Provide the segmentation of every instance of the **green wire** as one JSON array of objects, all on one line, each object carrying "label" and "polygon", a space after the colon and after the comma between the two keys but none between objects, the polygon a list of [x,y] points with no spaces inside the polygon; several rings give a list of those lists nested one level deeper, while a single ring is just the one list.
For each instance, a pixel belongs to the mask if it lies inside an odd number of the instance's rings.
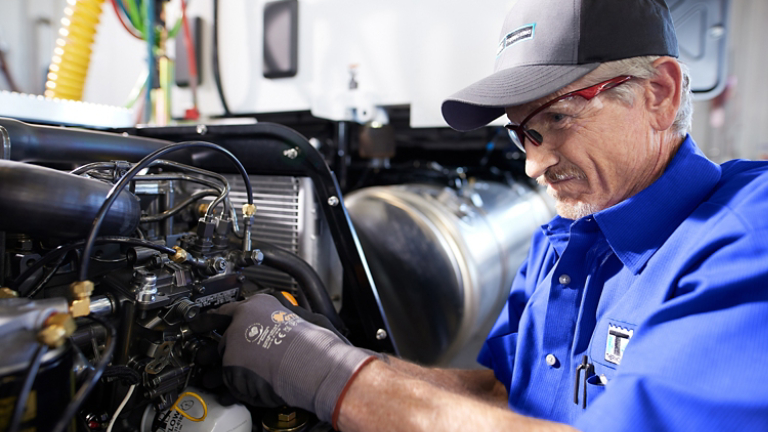
[{"label": "green wire", "polygon": [[143,21],[138,8],[134,0],[125,0],[127,3],[127,9],[130,21],[137,30],[141,33],[142,37],[146,38],[146,34],[145,36]]}]

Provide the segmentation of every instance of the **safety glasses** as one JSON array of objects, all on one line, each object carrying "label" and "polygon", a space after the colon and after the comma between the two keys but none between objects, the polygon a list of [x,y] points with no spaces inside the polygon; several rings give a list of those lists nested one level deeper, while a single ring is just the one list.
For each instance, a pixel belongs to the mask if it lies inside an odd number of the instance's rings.
[{"label": "safety glasses", "polygon": [[544,137],[566,129],[582,114],[591,100],[604,91],[614,88],[632,79],[632,76],[619,76],[609,80],[578,90],[564,94],[544,104],[533,111],[519,124],[509,123],[505,125],[513,142],[521,151],[525,153],[525,139],[530,140],[536,147],[544,143]]}]

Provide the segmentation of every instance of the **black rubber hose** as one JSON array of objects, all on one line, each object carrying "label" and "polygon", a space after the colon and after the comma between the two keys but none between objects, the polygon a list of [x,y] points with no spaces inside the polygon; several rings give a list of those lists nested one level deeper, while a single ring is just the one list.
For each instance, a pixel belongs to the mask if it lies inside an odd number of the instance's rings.
[{"label": "black rubber hose", "polygon": [[35,352],[34,357],[29,366],[25,375],[22,389],[16,400],[8,432],[18,432],[22,419],[25,406],[43,358],[48,350],[48,345],[40,344]]},{"label": "black rubber hose", "polygon": [[206,148],[215,150],[220,152],[232,161],[243,178],[247,193],[248,204],[253,204],[253,196],[252,189],[248,175],[243,166],[240,162],[232,153],[220,146],[212,143],[200,141],[191,141],[170,145],[153,152],[145,157],[138,163],[131,168],[110,190],[106,197],[104,202],[96,216],[93,222],[92,228],[85,243],[79,275],[79,280],[83,281],[87,280],[90,257],[92,255],[95,239],[106,215],[112,205],[120,194],[130,182],[140,171],[149,166],[156,160],[169,153],[191,148]]},{"label": "black rubber hose", "polygon": [[271,244],[260,241],[254,241],[253,247],[260,250],[264,255],[263,265],[283,271],[295,279],[306,295],[313,312],[319,313],[327,317],[334,326],[342,333],[346,333],[346,328],[337,312],[321,279],[314,269],[305,261],[296,255]]},{"label": "black rubber hose", "polygon": [[[39,260],[29,267],[7,286],[13,290],[17,290],[22,283],[39,269],[63,254],[75,249],[82,248],[85,242],[83,240],[60,246],[49,252]],[[110,243],[116,243],[147,247],[163,253],[172,255],[176,253],[174,249],[145,240],[126,237],[112,236],[105,236],[97,238],[95,243],[99,244]]]},{"label": "black rubber hose", "polygon": [[63,432],[69,425],[70,421],[79,410],[94,387],[101,377],[105,369],[112,359],[114,353],[116,342],[116,329],[108,322],[92,315],[86,317],[104,326],[107,330],[107,336],[105,344],[105,349],[99,362],[93,370],[89,371],[89,375],[78,390],[73,399],[69,404],[54,428],[52,432]]},{"label": "black rubber hose", "polygon": [[232,114],[228,106],[224,93],[220,71],[219,54],[219,42],[218,38],[219,22],[219,0],[213,0],[213,33],[212,50],[213,74],[218,94],[224,110],[225,115],[228,116]]}]

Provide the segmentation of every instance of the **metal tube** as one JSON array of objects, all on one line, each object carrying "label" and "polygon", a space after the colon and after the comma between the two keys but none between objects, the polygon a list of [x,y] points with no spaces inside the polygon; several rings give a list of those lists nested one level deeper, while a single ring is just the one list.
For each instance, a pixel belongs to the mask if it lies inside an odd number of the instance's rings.
[{"label": "metal tube", "polygon": [[111,315],[115,310],[115,306],[113,300],[109,297],[105,295],[100,295],[91,297],[90,310],[91,314],[100,316],[104,316]]}]

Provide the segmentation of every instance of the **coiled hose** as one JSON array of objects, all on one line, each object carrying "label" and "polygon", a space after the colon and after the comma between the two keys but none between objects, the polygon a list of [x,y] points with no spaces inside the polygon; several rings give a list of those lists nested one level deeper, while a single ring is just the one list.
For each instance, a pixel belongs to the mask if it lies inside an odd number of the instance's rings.
[{"label": "coiled hose", "polygon": [[65,16],[61,20],[62,26],[59,31],[60,36],[57,40],[47,78],[45,96],[47,97],[74,100],[81,100],[83,94],[86,78],[91,56],[91,47],[95,38],[104,0],[68,0],[64,12]]}]

